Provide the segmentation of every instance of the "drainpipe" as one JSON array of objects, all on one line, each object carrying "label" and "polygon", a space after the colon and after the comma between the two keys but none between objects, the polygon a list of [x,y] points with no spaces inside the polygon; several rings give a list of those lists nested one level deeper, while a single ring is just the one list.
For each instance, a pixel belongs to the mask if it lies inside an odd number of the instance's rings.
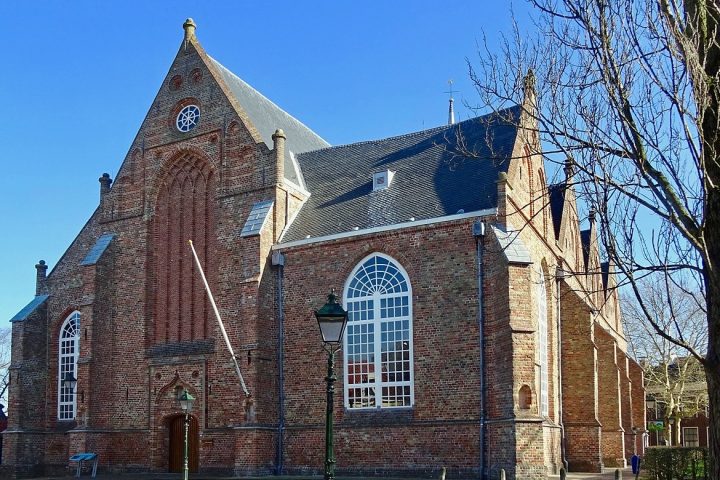
[{"label": "drainpipe", "polygon": [[472,228],[476,243],[477,279],[478,310],[479,374],[480,402],[480,420],[479,443],[479,461],[480,477],[484,479],[485,469],[485,447],[486,393],[485,378],[484,325],[483,270],[484,240],[486,224],[481,221],[474,221]]},{"label": "drainpipe", "polygon": [[563,403],[562,370],[562,327],[560,297],[561,291],[560,285],[562,280],[566,278],[567,274],[563,269],[558,266],[556,273],[556,299],[557,334],[558,344],[557,348],[558,370],[559,421],[561,436],[561,461],[566,472],[568,471],[567,450],[567,443],[563,418]]},{"label": "drainpipe", "polygon": [[276,452],[276,460],[275,475],[282,475],[284,466],[284,457],[283,453],[284,449],[285,413],[284,369],[284,285],[283,287],[285,256],[280,252],[274,252],[272,255],[272,265],[277,267],[276,272],[276,296],[278,327],[278,350],[277,354],[278,376],[278,412],[279,417],[278,422],[278,436]]}]

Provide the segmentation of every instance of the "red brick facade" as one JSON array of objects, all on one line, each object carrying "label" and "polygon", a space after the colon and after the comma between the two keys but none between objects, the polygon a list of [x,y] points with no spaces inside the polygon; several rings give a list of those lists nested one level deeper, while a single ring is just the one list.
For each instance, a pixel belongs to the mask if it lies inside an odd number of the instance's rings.
[{"label": "red brick facade", "polygon": [[[9,426],[3,437],[4,472],[14,476],[65,471],[71,454],[86,451],[99,453],[101,469],[167,471],[171,449],[170,424],[181,413],[175,396],[184,388],[197,398],[192,415],[198,426],[199,470],[235,473],[319,473],[323,462],[326,358],[312,311],[323,304],[330,287],[341,293],[353,269],[370,254],[382,253],[404,269],[411,287],[413,403],[410,407],[356,410],[345,408],[343,353],[336,356],[335,449],[339,471],[349,474],[392,473],[435,475],[444,467],[454,476],[487,474],[496,479],[501,468],[512,478],[543,478],[567,461],[571,469],[594,471],[628,461],[628,431],[645,425],[641,369],[628,358],[614,291],[602,287],[597,248],[591,249],[589,262],[583,261],[574,196],[567,193],[558,238],[553,230],[544,173],[535,136],[518,135],[508,170],[498,181],[497,210],[465,213],[390,228],[361,230],[330,238],[283,243],[280,236],[308,195],[284,179],[284,134],[273,135],[274,149],[265,144],[190,30],[111,188],[102,187],[100,206],[47,278],[39,272],[39,289],[51,296],[23,320],[13,323]],[[58,421],[58,341],[62,322],[75,310],[81,314],[80,354],[77,363],[77,413],[74,421]],[[251,396],[245,397],[190,254],[187,240],[193,238]],[[239,236],[254,203],[273,199],[269,220],[255,236]],[[492,227],[519,230],[518,238],[532,259],[528,263],[509,257]],[[545,366],[538,355],[539,275],[545,278],[548,360]],[[189,134],[178,132],[174,122],[178,111],[189,103],[202,107],[202,122]],[[107,232],[115,237],[95,263],[80,265],[99,237]],[[547,415],[541,409],[541,369],[547,369]]]}]

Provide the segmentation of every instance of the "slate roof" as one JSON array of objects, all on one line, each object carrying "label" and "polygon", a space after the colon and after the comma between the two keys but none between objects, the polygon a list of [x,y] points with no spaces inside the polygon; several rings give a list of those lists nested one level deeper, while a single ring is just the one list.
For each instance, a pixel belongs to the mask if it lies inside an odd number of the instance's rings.
[{"label": "slate roof", "polygon": [[565,198],[566,184],[554,184],[548,186],[549,194],[549,199],[555,234],[555,239],[559,238],[560,229]]},{"label": "slate roof", "polygon": [[93,265],[97,263],[102,255],[106,250],[110,244],[115,235],[111,233],[107,233],[100,236],[94,245],[80,264],[80,265],[84,266]]},{"label": "slate roof", "polygon": [[527,248],[518,236],[519,232],[515,231],[507,231],[496,225],[492,225],[491,227],[503,254],[508,262],[512,264],[521,264],[525,265],[532,264],[533,261]]},{"label": "slate roof", "polygon": [[272,135],[278,128],[283,130],[286,136],[285,177],[297,185],[305,188],[302,175],[294,164],[290,152],[295,154],[329,147],[328,143],[302,123],[283,110],[211,57],[209,57],[241,106],[261,136],[268,148],[272,149],[274,145]]},{"label": "slate roof", "polygon": [[38,295],[14,316],[9,322],[15,322],[24,321],[42,305],[49,297],[49,295]]},{"label": "slate roof", "polygon": [[[497,181],[499,172],[507,170],[518,129],[514,126],[521,109],[517,106],[496,113],[468,120],[449,126],[444,126],[390,138],[322,149],[297,155],[310,196],[281,240],[287,242],[303,239],[407,222],[412,218],[421,220],[497,207]],[[372,191],[372,174],[384,170],[396,172],[391,184],[387,190]],[[475,152],[471,157],[467,152]]]}]

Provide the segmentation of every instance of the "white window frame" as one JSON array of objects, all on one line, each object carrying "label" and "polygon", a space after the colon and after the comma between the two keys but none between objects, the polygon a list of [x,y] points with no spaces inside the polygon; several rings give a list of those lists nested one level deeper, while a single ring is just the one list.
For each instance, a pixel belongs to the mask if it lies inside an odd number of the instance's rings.
[{"label": "white window frame", "polygon": [[65,320],[61,326],[58,341],[58,403],[57,418],[61,421],[71,421],[75,419],[77,411],[77,394],[70,389],[63,386],[63,378],[66,373],[72,373],[73,377],[77,379],[77,361],[79,357],[80,339],[80,311],[73,311]]},{"label": "white window frame", "polygon": [[[395,409],[410,408],[415,405],[414,396],[413,307],[412,286],[407,272],[398,261],[387,255],[375,251],[361,260],[354,268],[346,280],[343,292],[343,306],[348,311],[348,300],[353,302],[364,301],[373,301],[373,320],[359,320],[358,324],[373,325],[373,352],[374,356],[373,371],[366,373],[374,375],[374,382],[350,384],[350,374],[348,366],[349,347],[348,347],[349,333],[354,322],[350,313],[343,341],[344,383],[344,407],[351,410]],[[385,322],[408,321],[409,381],[382,381],[382,335],[381,300],[393,298],[397,299],[407,297],[408,313]],[[400,293],[384,294],[376,291],[366,296],[349,297],[352,282],[367,262],[375,257],[384,259],[396,269],[407,286],[407,291]],[[383,398],[382,391],[383,387],[394,387],[399,388],[409,386],[409,405],[383,405]],[[374,390],[374,405],[350,405],[350,388],[358,389],[361,384],[370,396],[370,391]]]},{"label": "white window frame", "polygon": [[[682,427],[683,438],[682,440],[683,446],[688,447],[699,447],[700,445],[699,428],[697,427]],[[695,433],[695,438],[694,445],[687,445],[686,434],[686,432],[694,429]]]},{"label": "white window frame", "polygon": [[537,334],[537,341],[539,372],[539,399],[540,415],[549,416],[549,354],[547,300],[547,293],[544,273],[541,269],[539,272],[539,281],[537,285],[537,321],[538,325]]}]

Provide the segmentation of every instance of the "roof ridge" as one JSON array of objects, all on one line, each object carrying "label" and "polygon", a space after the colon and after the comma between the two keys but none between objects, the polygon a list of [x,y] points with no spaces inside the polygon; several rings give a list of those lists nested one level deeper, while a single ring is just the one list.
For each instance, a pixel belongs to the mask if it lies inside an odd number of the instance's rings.
[{"label": "roof ridge", "polygon": [[270,104],[290,120],[307,130],[316,136],[330,147],[332,146],[323,138],[313,130],[302,122],[290,114],[285,110],[241,78],[214,58],[208,54],[206,54],[210,60],[216,64],[217,66],[225,71]]},{"label": "roof ridge", "polygon": [[499,114],[501,112],[513,109],[519,107],[519,105],[503,109],[483,115],[467,119],[452,125],[444,125],[388,137],[371,140],[366,140],[344,144],[336,145],[331,145],[327,147],[315,150],[311,150],[295,155],[300,156],[307,154],[320,152],[331,149],[339,149],[352,147],[386,141],[408,138],[437,131],[448,130],[456,127],[464,123]]}]

